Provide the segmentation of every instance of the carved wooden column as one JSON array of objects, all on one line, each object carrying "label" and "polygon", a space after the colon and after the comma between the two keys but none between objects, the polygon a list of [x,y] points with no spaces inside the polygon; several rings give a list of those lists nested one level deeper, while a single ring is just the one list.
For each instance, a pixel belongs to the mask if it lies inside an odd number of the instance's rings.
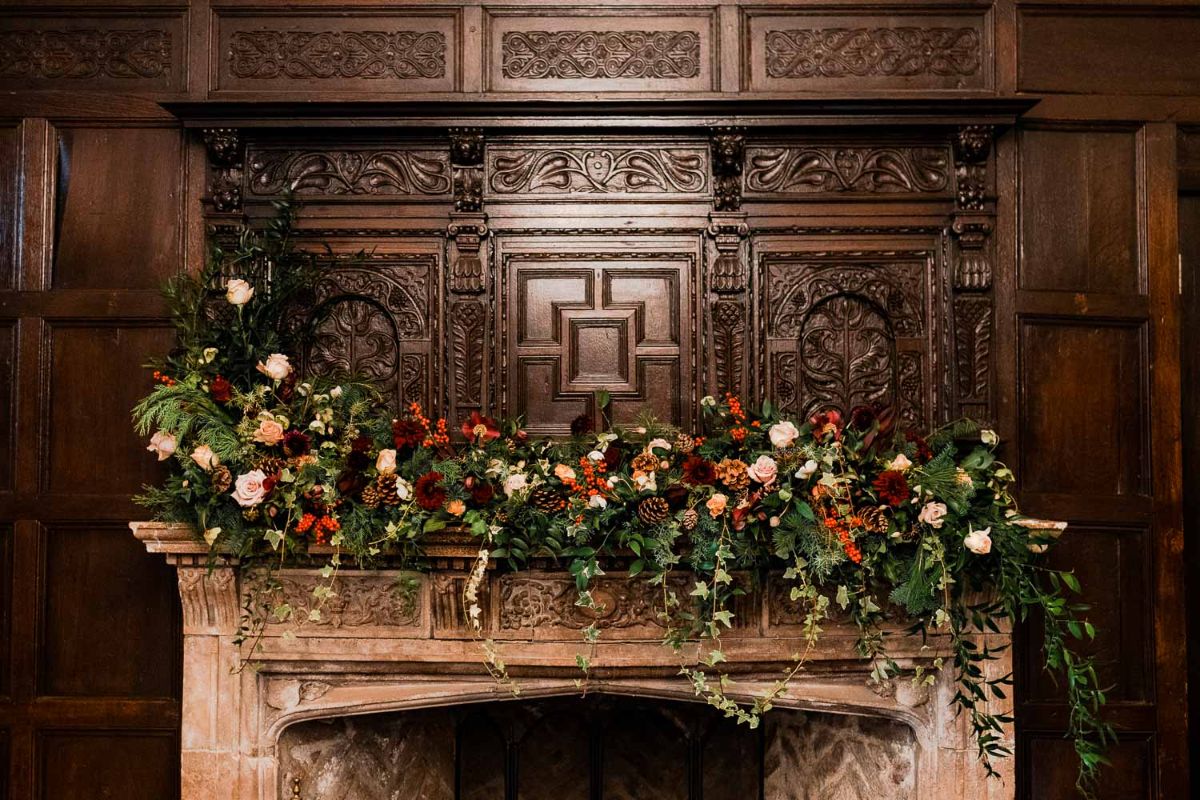
[{"label": "carved wooden column", "polygon": [[954,141],[956,208],[951,226],[954,241],[952,282],[953,288],[953,407],[955,414],[989,422],[993,420],[991,381],[991,353],[993,317],[992,278],[992,234],[995,218],[995,197],[990,190],[988,168],[994,129],[986,125],[968,125],[958,129]]},{"label": "carved wooden column", "polygon": [[455,419],[463,418],[472,411],[482,411],[486,406],[485,356],[488,319],[488,282],[485,264],[489,263],[487,217],[482,208],[484,138],[479,128],[455,128],[450,131],[454,207],[447,230],[448,297],[447,304],[447,324],[450,358],[449,395],[451,416]]},{"label": "carved wooden column", "polygon": [[705,285],[707,314],[706,325],[712,353],[711,372],[706,378],[707,392],[718,396],[728,392],[740,397],[748,386],[746,348],[749,319],[748,309],[746,255],[749,230],[746,213],[741,210],[745,145],[745,134],[739,129],[717,128],[711,134],[711,160],[713,176],[713,209],[709,214]]},{"label": "carved wooden column", "polygon": [[202,130],[202,138],[207,149],[209,168],[209,201],[216,212],[225,213],[239,213],[242,209],[242,180],[244,163],[244,147],[240,131],[233,128],[207,128]]}]

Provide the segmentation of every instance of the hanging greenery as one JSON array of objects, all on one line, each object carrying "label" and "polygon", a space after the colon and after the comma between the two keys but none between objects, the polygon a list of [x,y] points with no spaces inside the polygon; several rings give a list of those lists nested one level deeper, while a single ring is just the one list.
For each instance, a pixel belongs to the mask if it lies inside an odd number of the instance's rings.
[{"label": "hanging greenery", "polygon": [[[381,555],[419,562],[423,543],[446,527],[468,530],[479,540],[479,554],[467,584],[468,621],[481,636],[475,593],[490,561],[518,571],[533,558],[550,557],[567,561],[583,606],[595,605],[588,588],[609,556],[627,556],[629,577],[662,586],[668,646],[702,643],[700,660],[682,671],[701,697],[741,721],[754,725],[805,662],[802,654],[770,693],[745,706],[731,700],[720,636],[734,624],[731,598],[745,589],[734,575],[780,569],[802,614],[810,652],[833,605],[850,615],[860,632],[859,654],[872,662],[878,681],[899,676],[881,628],[889,618],[906,617],[914,635],[944,633],[950,642],[949,657],[932,666],[951,670],[959,688],[953,700],[970,721],[984,767],[1009,754],[1001,732],[1008,719],[989,710],[1005,699],[1010,676],[987,677],[986,662],[996,657],[978,634],[999,631],[1001,623],[1033,621],[1043,626],[1045,666],[1061,680],[1071,711],[1069,728],[1080,763],[1080,787],[1086,791],[1113,733],[1098,715],[1105,698],[1092,663],[1072,649],[1071,642],[1094,638],[1074,575],[1045,566],[1043,554],[1055,541],[1047,532],[1025,528],[1010,491],[1012,474],[995,456],[997,436],[966,421],[924,436],[896,429],[889,413],[868,407],[789,420],[770,406],[745,408],[737,397],[704,398],[702,434],[679,431],[648,416],[624,427],[581,417],[562,442],[529,437],[518,420],[497,421],[477,413],[453,426],[413,403],[395,420],[373,387],[351,377],[302,378],[291,363],[305,337],[295,313],[318,264],[291,246],[292,207],[281,202],[277,215],[263,230],[245,230],[231,249],[215,248],[200,275],[179,275],[166,289],[179,336],[179,347],[154,366],[157,385],[134,409],[135,426],[172,470],[162,486],[149,487],[140,499],[160,520],[192,523],[210,547],[234,552],[256,570],[301,556],[310,544],[332,545],[335,553],[323,573],[329,580],[345,558],[367,567]],[[250,602],[245,636],[254,637],[256,614],[288,619],[292,609]],[[483,641],[485,666],[500,680],[510,682],[495,645]],[[693,575],[687,594],[671,590],[668,574]],[[318,614],[333,585],[322,585],[310,614]],[[593,625],[583,635],[594,643],[601,631]]]}]

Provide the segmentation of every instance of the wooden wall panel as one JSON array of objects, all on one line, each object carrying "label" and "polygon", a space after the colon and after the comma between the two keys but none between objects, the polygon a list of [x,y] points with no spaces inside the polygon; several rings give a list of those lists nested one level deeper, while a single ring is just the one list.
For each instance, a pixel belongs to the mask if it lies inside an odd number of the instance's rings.
[{"label": "wooden wall panel", "polygon": [[1200,16],[1195,9],[1139,9],[1126,7],[1114,12],[1089,9],[1021,9],[1018,13],[1019,89],[1026,92],[1152,95],[1195,94],[1200,83]]},{"label": "wooden wall panel", "polygon": [[[45,623],[40,635],[39,695],[60,696],[178,698],[179,654],[174,647],[164,648],[164,644],[176,641],[180,623],[177,603],[171,597],[175,584],[174,569],[147,554],[122,523],[51,524],[44,527],[43,550],[44,581],[41,618]],[[123,658],[98,660],[96,655],[110,649],[118,641]],[[80,602],[80,586],[89,587],[87,602]]]},{"label": "wooden wall panel", "polygon": [[19,248],[19,224],[22,212],[19,181],[21,170],[21,146],[20,128],[16,126],[2,126],[0,130],[0,291],[14,288],[17,284],[17,271]]},{"label": "wooden wall panel", "polygon": [[17,327],[15,321],[0,319],[0,492],[12,491],[15,461],[16,425],[15,411],[16,407],[16,373]]},{"label": "wooden wall panel", "polygon": [[[1022,744],[1017,757],[1028,761],[1030,775],[1037,775],[1036,779],[1023,783],[1019,788],[1020,796],[1029,800],[1065,800],[1076,795],[1074,787],[1077,760],[1071,743],[1057,734],[1030,735]],[[1134,735],[1123,738],[1109,750],[1108,756],[1112,763],[1105,771],[1094,794],[1095,800],[1137,800],[1154,797],[1154,775],[1155,747],[1152,738]]]},{"label": "wooden wall panel", "polygon": [[33,12],[9,19],[0,33],[0,87],[11,90],[48,89],[77,89],[164,93],[183,91],[186,87],[187,28],[185,15],[179,11],[149,10],[133,14],[99,11],[82,13],[65,9],[59,11]]},{"label": "wooden wall panel", "polygon": [[446,92],[458,89],[460,54],[460,12],[456,9],[393,10],[368,9],[353,11],[341,9],[271,12],[264,10],[245,11],[224,7],[214,13],[211,87],[214,94],[260,91],[297,94],[332,93],[344,94]]},{"label": "wooden wall panel", "polygon": [[[11,694],[13,657],[12,648],[13,586],[13,534],[12,525],[0,524],[0,702]],[[0,761],[0,784],[7,773],[6,762]]]},{"label": "wooden wall panel", "polygon": [[949,9],[941,13],[901,6],[875,11],[789,8],[785,6],[750,7],[742,10],[744,47],[743,89],[755,92],[782,91],[826,92],[979,90],[993,87],[991,23],[987,8]]},{"label": "wooden wall panel", "polygon": [[1137,200],[1137,135],[1130,131],[1031,130],[1024,132],[1021,168],[1021,206],[1024,223],[1020,269],[1020,289],[1140,294],[1144,284],[1139,267],[1139,210]]},{"label": "wooden wall panel", "polygon": [[[42,484],[47,491],[99,495],[121,495],[136,492],[143,484],[160,480],[162,473],[153,458],[146,459],[145,444],[132,430],[129,419],[133,404],[152,386],[143,364],[149,356],[165,352],[172,346],[174,330],[157,325],[142,326],[109,322],[104,324],[52,324],[48,344],[48,382],[45,397],[48,428]],[[104,469],[97,470],[94,458],[100,457],[84,444],[104,442]],[[94,392],[96,386],[106,387],[103,393]]]},{"label": "wooden wall panel", "polygon": [[63,144],[58,180],[66,195],[61,200],[61,220],[57,226],[57,244],[54,271],[55,289],[157,289],[165,278],[180,268],[182,233],[183,149],[179,130],[160,128],[113,128],[63,127],[58,132]]},{"label": "wooden wall panel", "polygon": [[719,49],[714,8],[675,8],[668,16],[661,8],[624,4],[606,13],[598,8],[574,10],[549,6],[502,10],[492,7],[485,9],[484,73],[486,89],[499,92],[524,91],[716,91],[719,87]]},{"label": "wooden wall panel", "polygon": [[53,730],[42,733],[37,741],[39,777],[36,798],[40,800],[63,800],[87,797],[110,797],[125,800],[158,800],[178,795],[178,738],[173,732],[143,733],[120,731]]}]

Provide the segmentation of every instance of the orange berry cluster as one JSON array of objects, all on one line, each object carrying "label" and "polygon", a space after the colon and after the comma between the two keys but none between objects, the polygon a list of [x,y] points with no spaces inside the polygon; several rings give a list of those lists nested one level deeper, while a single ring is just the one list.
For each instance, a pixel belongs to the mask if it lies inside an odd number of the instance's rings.
[{"label": "orange berry cluster", "polygon": [[448,445],[450,441],[447,422],[444,418],[439,418],[435,424],[423,414],[423,410],[421,404],[415,401],[409,404],[409,410],[415,420],[422,426],[426,434],[422,443],[424,447],[444,446]]},{"label": "orange berry cluster", "polygon": [[826,528],[835,534],[839,540],[847,556],[856,564],[861,564],[863,556],[860,548],[854,542],[851,537],[851,530],[855,527],[861,527],[862,519],[854,515],[848,518],[841,518],[828,511],[822,511],[822,521]]},{"label": "orange berry cluster", "polygon": [[304,534],[315,527],[315,544],[324,545],[328,544],[332,533],[340,530],[340,524],[336,518],[326,515],[319,517],[311,513],[305,513],[298,522],[296,526],[297,533]]},{"label": "orange berry cluster", "polygon": [[173,386],[177,383],[174,379],[158,370],[153,371],[153,379],[167,386]]},{"label": "orange berry cluster", "polygon": [[[738,424],[730,430],[730,435],[733,440],[739,443],[744,442],[748,432],[743,425],[745,421],[746,417],[741,401],[731,393],[726,393],[725,398],[730,410],[731,415]],[[756,428],[758,423],[752,423]]]},{"label": "orange berry cluster", "polygon": [[580,457],[579,462],[583,476],[582,481],[572,479],[563,483],[580,495],[585,495],[589,497],[604,494],[608,487],[607,481],[604,475],[607,468],[605,461],[594,461],[586,457]]}]

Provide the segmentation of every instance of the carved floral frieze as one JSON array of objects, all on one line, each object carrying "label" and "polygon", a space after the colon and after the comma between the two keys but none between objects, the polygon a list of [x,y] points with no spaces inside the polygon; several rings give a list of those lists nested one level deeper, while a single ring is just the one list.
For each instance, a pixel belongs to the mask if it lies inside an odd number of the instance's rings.
[{"label": "carved floral frieze", "polygon": [[948,192],[951,169],[948,148],[942,147],[808,145],[747,148],[746,188],[749,192],[772,194],[814,194],[844,192],[879,194],[909,193],[924,194]]},{"label": "carved floral frieze", "polygon": [[84,80],[100,78],[123,79],[154,79],[166,75],[171,69],[172,39],[170,31],[156,29],[118,29],[72,28],[60,30],[7,30],[0,33],[0,78],[15,78]]},{"label": "carved floral frieze", "polygon": [[699,35],[692,31],[641,31],[536,30],[507,32],[502,36],[501,71],[507,79],[674,79],[697,77],[701,67],[701,44]]},{"label": "carved floral frieze", "polygon": [[387,148],[362,150],[340,149],[253,149],[247,157],[247,189],[252,194],[262,196],[278,195],[289,191],[298,195],[415,195],[438,196],[448,195],[451,189],[450,164],[446,153],[433,150]]},{"label": "carved floral frieze", "polygon": [[264,80],[389,79],[426,79],[443,77],[446,72],[446,37],[441,31],[328,31],[256,30],[235,32],[230,38],[228,54],[228,69],[235,78]]},{"label": "carved floral frieze", "polygon": [[637,194],[652,193],[697,194],[706,192],[708,184],[707,149],[691,147],[497,147],[489,150],[489,190],[496,195],[546,194]]},{"label": "carved floral frieze", "polygon": [[771,78],[810,79],[830,78],[916,76],[973,76],[980,71],[982,63],[982,41],[978,30],[970,27],[841,27],[771,30],[766,33],[766,72]]}]

